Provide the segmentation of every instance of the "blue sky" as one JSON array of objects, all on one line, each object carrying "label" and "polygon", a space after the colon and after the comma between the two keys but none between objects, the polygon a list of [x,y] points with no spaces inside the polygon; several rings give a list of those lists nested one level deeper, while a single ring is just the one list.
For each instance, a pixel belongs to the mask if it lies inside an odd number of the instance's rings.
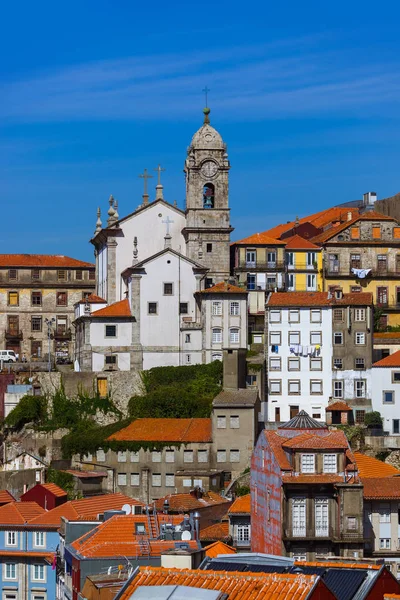
[{"label": "blue sky", "polygon": [[230,201],[235,239],[328,206],[361,197],[363,192],[376,191],[380,199],[400,191],[400,42],[397,25],[400,9],[395,3],[345,2],[218,2],[187,3],[182,1],[142,3],[132,1],[28,2],[24,1],[1,4],[2,35],[0,41],[0,173],[4,216],[0,244],[0,253],[28,252],[65,254],[91,261],[92,248],[88,241],[95,227],[97,205],[106,213],[111,192],[118,200],[120,216],[132,211],[141,202],[142,182],[137,175],[162,163],[165,198],[184,206],[183,164],[189,140],[202,121],[203,89],[206,83],[210,89],[211,121],[227,142],[231,162]]}]

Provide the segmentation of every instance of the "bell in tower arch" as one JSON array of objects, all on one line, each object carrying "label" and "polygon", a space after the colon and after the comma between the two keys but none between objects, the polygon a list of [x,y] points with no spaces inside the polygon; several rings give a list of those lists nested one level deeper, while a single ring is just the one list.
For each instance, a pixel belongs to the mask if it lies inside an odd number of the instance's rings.
[{"label": "bell in tower arch", "polygon": [[203,208],[209,209],[214,208],[215,189],[213,184],[212,183],[208,183],[204,185],[203,192]]}]

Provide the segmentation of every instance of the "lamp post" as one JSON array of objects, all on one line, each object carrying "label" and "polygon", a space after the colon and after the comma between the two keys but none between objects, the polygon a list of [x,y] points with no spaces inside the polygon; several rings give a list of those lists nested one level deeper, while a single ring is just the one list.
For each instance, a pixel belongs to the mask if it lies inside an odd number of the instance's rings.
[{"label": "lamp post", "polygon": [[50,319],[45,318],[45,322],[47,326],[48,340],[48,369],[50,373],[51,371],[51,336],[53,324],[54,324],[56,319],[54,317]]}]

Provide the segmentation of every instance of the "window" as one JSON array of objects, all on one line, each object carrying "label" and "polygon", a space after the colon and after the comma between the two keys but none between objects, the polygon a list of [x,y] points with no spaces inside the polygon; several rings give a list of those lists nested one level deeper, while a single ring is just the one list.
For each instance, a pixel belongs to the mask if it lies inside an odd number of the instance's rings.
[{"label": "window", "polygon": [[334,369],[342,369],[343,367],[343,359],[341,358],[335,358],[334,357],[333,362]]},{"label": "window", "polygon": [[207,278],[206,276],[205,281],[205,289],[209,289],[209,288],[213,287],[213,279],[211,278]]},{"label": "window", "polygon": [[289,380],[288,383],[288,393],[289,395],[300,394],[300,380]]},{"label": "window", "polygon": [[148,302],[148,314],[151,315],[156,315],[157,313],[158,303],[156,302]]},{"label": "window", "polygon": [[391,539],[389,538],[380,538],[380,543],[379,548],[382,549],[389,549],[389,551],[391,547],[390,542],[391,544]]},{"label": "window", "polygon": [[239,306],[240,306],[238,301],[233,301],[231,302],[230,303],[230,315],[233,316],[238,316],[239,314]]},{"label": "window", "polygon": [[38,332],[42,331],[42,317],[32,317],[31,322],[31,331],[38,331]]},{"label": "window", "polygon": [[8,278],[10,281],[14,281],[18,279],[18,274],[17,269],[9,269],[8,274]]},{"label": "window", "polygon": [[18,540],[17,532],[15,531],[7,531],[5,532],[6,546],[17,546]]},{"label": "window", "polygon": [[256,289],[256,274],[247,273],[247,289],[251,291]]},{"label": "window", "polygon": [[246,266],[249,267],[255,267],[256,265],[256,250],[254,249],[246,249]]},{"label": "window", "polygon": [[383,274],[381,273],[386,273],[387,269],[387,256],[385,255],[377,255],[377,269],[378,273]]},{"label": "window", "polygon": [[300,343],[300,332],[289,332],[289,345],[299,345]]},{"label": "window", "polygon": [[270,344],[273,345],[281,345],[281,332],[270,332]]},{"label": "window", "polygon": [[379,522],[382,523],[390,523],[390,515],[391,517],[390,508],[390,504],[382,503],[379,507]]},{"label": "window", "polygon": [[212,342],[213,344],[222,343],[222,329],[220,328],[213,328],[212,331]]},{"label": "window", "polygon": [[270,357],[269,362],[269,370],[276,371],[281,371],[281,357]]},{"label": "window", "polygon": [[236,542],[239,543],[249,544],[250,542],[250,524],[239,524],[237,525],[236,534]]},{"label": "window", "polygon": [[230,343],[234,344],[238,344],[239,342],[239,329],[237,328],[231,328],[230,331]]},{"label": "window", "polygon": [[365,420],[365,410],[356,410],[355,413],[355,420],[357,424],[364,424]]},{"label": "window", "polygon": [[257,385],[257,376],[254,374],[250,374],[246,376],[246,387],[256,387]]},{"label": "window", "polygon": [[115,325],[105,325],[105,337],[109,338],[111,337],[115,338],[117,335],[117,326]]},{"label": "window", "polygon": [[313,323],[320,323],[322,319],[322,314],[320,309],[311,309],[310,314],[310,322]]},{"label": "window", "polygon": [[333,388],[334,386],[333,392],[334,398],[343,398],[343,381],[334,381]]},{"label": "window", "polygon": [[222,362],[222,354],[217,352],[213,352],[211,356],[211,360],[214,361],[216,361],[217,360]]},{"label": "window", "polygon": [[314,252],[307,252],[307,266],[308,268],[316,266],[316,253]]},{"label": "window", "polygon": [[62,291],[58,291],[56,295],[56,302],[57,306],[67,306],[67,292]]},{"label": "window", "polygon": [[231,449],[230,452],[230,461],[231,463],[235,463],[240,462],[240,450],[238,449]]},{"label": "window", "polygon": [[351,239],[359,239],[360,235],[360,231],[359,227],[351,227],[350,236],[351,234]]},{"label": "window", "polygon": [[400,383],[400,372],[392,372],[392,383]]},{"label": "window", "polygon": [[310,343],[313,345],[321,345],[322,343],[322,332],[310,332]]},{"label": "window", "polygon": [[289,357],[288,360],[288,370],[291,371],[299,371],[300,369],[300,358],[298,357]]},{"label": "window", "polygon": [[179,305],[179,310],[180,314],[188,314],[188,303],[186,302],[181,302]]},{"label": "window", "polygon": [[274,251],[269,251],[271,252],[267,252],[267,266],[270,268],[275,268],[276,266],[276,252]]},{"label": "window", "polygon": [[220,301],[212,301],[212,315],[215,316],[221,316],[222,314],[222,302]]},{"label": "window", "polygon": [[322,369],[322,358],[312,358],[311,356],[310,361],[310,370],[315,371],[321,371]]},{"label": "window", "polygon": [[292,273],[291,273],[287,275],[287,287],[288,291],[294,291],[295,289],[295,275]]},{"label": "window", "polygon": [[355,397],[358,398],[364,398],[366,394],[366,381],[364,380],[356,380],[355,383]]},{"label": "window", "polygon": [[175,487],[175,477],[174,473],[166,473],[165,478],[165,486],[168,487]]},{"label": "window", "polygon": [[42,342],[40,341],[32,341],[31,344],[31,356],[34,357],[40,358],[42,355]]},{"label": "window", "polygon": [[355,369],[365,369],[365,359],[363,358],[355,358]]},{"label": "window", "polygon": [[198,462],[201,463],[207,463],[208,461],[208,451],[204,449],[200,450],[198,450]]},{"label": "window", "polygon": [[153,451],[152,454],[152,462],[155,463],[160,463],[161,461],[161,451]]},{"label": "window", "polygon": [[295,262],[295,257],[293,252],[286,252],[286,263],[289,267],[293,267]]},{"label": "window", "polygon": [[123,463],[125,463],[127,459],[126,452],[127,451],[118,451],[117,458],[118,462]]},{"label": "window", "polygon": [[356,322],[364,322],[366,319],[366,310],[363,308],[358,308],[354,310],[354,318]]},{"label": "window", "polygon": [[191,356],[190,354],[186,354],[185,357],[185,363],[187,364],[191,364]]},{"label": "window", "polygon": [[335,308],[333,311],[333,321],[336,322],[343,322],[343,320],[344,312],[342,308]]},{"label": "window", "polygon": [[155,487],[161,487],[161,473],[153,473],[152,476],[152,486]]},{"label": "window", "polygon": [[281,322],[281,312],[280,310],[270,309],[269,312],[269,320],[271,323],[274,322]]},{"label": "window", "polygon": [[182,482],[182,484],[184,488],[188,488],[192,487],[192,479],[190,478],[184,478]]},{"label": "window", "polygon": [[334,345],[343,345],[343,333],[341,332],[334,332]]},{"label": "window", "polygon": [[299,309],[289,309],[289,322],[293,323],[297,323],[300,322],[300,313]]},{"label": "window", "polygon": [[191,341],[191,334],[185,334],[185,343],[190,343]]},{"label": "window", "polygon": [[206,251],[207,253],[211,253],[212,251],[212,243],[207,243],[206,246]]},{"label": "window", "polygon": [[323,457],[323,472],[326,473],[337,473],[337,455],[335,454],[324,454]]},{"label": "window", "polygon": [[269,383],[269,391],[270,395],[280,395],[281,393],[281,380],[270,380]]},{"label": "window", "polygon": [[227,458],[226,454],[226,450],[217,450],[217,462],[220,463],[226,462]]},{"label": "window", "polygon": [[173,295],[173,283],[165,283],[163,284],[164,290],[164,295]]},{"label": "window", "polygon": [[312,418],[317,419],[321,419],[321,412],[315,412],[315,413],[313,412],[312,414]]},{"label": "window", "polygon": [[361,286],[351,286],[350,288],[350,292],[353,293],[358,293],[362,291],[362,290]]},{"label": "window", "polygon": [[194,455],[193,450],[184,450],[184,463],[193,463]]},{"label": "window", "polygon": [[392,422],[392,430],[393,434],[399,434],[400,432],[400,420],[398,419],[393,419]]},{"label": "window", "polygon": [[304,537],[306,534],[306,498],[292,498],[292,535],[296,537]]},{"label": "window", "polygon": [[372,238],[375,239],[380,239],[381,237],[381,229],[380,225],[373,225],[372,228]]},{"label": "window", "polygon": [[356,531],[358,528],[358,522],[356,517],[349,516],[348,518],[347,516],[347,530],[349,530]]},{"label": "window", "polygon": [[280,407],[275,407],[275,420],[276,422],[280,422],[281,419],[280,414]]},{"label": "window", "polygon": [[218,415],[217,418],[217,428],[220,429],[225,429],[226,427],[226,416],[224,415]]},{"label": "window", "polygon": [[230,428],[233,429],[239,429],[240,427],[240,420],[239,415],[231,415],[230,418]]},{"label": "window", "polygon": [[138,473],[131,473],[131,486],[132,486],[136,487],[140,485],[140,474]]},{"label": "window", "polygon": [[117,363],[117,356],[115,355],[106,355],[105,358],[105,364],[108,365],[116,365]]},{"label": "window", "polygon": [[63,269],[61,269],[57,271],[58,280],[61,281],[65,281],[67,278],[67,271]]},{"label": "window", "polygon": [[301,472],[304,473],[315,473],[315,454],[302,454],[301,457]]},{"label": "window", "polygon": [[175,461],[175,451],[170,449],[165,451],[165,462],[168,463],[174,463]]},{"label": "window", "polygon": [[315,291],[316,289],[316,275],[314,274],[307,274],[307,290],[310,291]]},{"label": "window", "polygon": [[90,270],[89,273],[89,280],[95,280],[95,270]]},{"label": "window", "polygon": [[315,498],[314,502],[315,506],[315,532],[316,536],[321,537],[325,537],[329,535],[329,511],[328,498]]},{"label": "window", "polygon": [[137,451],[135,452],[131,452],[130,455],[130,461],[135,463],[139,462],[139,452]]},{"label": "window", "polygon": [[40,269],[36,268],[33,268],[31,271],[31,276],[32,280],[39,280],[40,278]]},{"label": "window", "polygon": [[387,390],[383,391],[383,403],[386,404],[393,404],[394,402],[394,391],[385,391]]},{"label": "window", "polygon": [[37,547],[45,547],[46,543],[45,542],[45,533],[41,531],[37,532],[34,532],[34,546]]},{"label": "window", "polygon": [[322,394],[323,392],[323,385],[322,380],[310,380],[310,394],[315,395]]},{"label": "window", "polygon": [[10,580],[10,579],[14,580],[17,579],[17,565],[14,563],[5,563],[4,565],[4,569],[3,573],[4,575],[4,579]]},{"label": "window", "polygon": [[32,565],[32,578],[31,576],[32,581],[45,581],[45,566],[41,564],[36,564]]},{"label": "window", "polygon": [[125,473],[118,473],[117,476],[117,482],[119,486],[126,486],[127,484],[127,474]]},{"label": "window", "polygon": [[75,272],[75,276],[76,280],[83,280],[83,271],[81,270],[76,270]]},{"label": "window", "polygon": [[104,462],[105,460],[105,454],[104,450],[100,449],[96,451],[96,458],[97,462]]}]

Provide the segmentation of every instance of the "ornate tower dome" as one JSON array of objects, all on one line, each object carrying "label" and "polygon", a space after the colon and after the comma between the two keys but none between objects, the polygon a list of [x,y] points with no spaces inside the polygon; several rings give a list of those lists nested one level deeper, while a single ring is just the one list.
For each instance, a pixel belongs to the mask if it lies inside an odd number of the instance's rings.
[{"label": "ornate tower dome", "polygon": [[194,135],[192,139],[190,149],[203,150],[225,150],[226,147],[221,136],[216,129],[211,126],[209,118],[210,110],[209,108],[204,108],[203,112],[205,116],[203,125]]}]

